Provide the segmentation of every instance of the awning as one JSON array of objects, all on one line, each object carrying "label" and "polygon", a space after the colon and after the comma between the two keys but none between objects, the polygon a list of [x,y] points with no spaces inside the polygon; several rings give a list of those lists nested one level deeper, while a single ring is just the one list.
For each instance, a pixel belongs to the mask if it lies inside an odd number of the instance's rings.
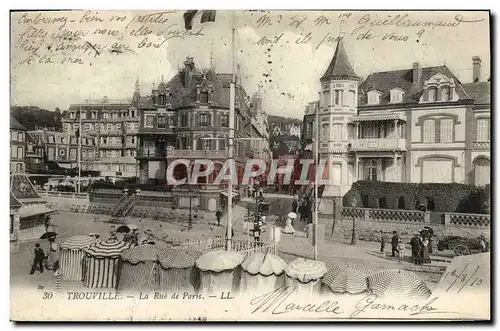
[{"label": "awning", "polygon": [[401,120],[406,122],[407,120],[406,116],[404,114],[398,113],[393,113],[386,112],[382,113],[372,113],[364,115],[360,115],[351,117],[352,122],[373,121],[378,121],[397,120]]},{"label": "awning", "polygon": [[55,211],[51,209],[42,204],[35,204],[31,205],[23,205],[19,210],[19,215],[20,219],[26,218],[42,214],[46,214],[54,212]]},{"label": "awning", "polygon": [[[220,193],[227,197],[228,195],[227,191],[224,191]],[[237,196],[240,194],[237,192],[233,192],[233,197]]]}]

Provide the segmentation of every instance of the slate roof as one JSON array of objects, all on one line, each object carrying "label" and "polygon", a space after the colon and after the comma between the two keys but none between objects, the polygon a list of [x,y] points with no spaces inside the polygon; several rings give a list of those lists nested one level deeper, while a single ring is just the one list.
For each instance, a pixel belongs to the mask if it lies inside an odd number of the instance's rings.
[{"label": "slate roof", "polygon": [[[171,94],[170,103],[173,109],[194,106],[197,96],[197,85],[201,84],[203,80],[203,76],[201,72],[192,72],[189,88],[184,86],[184,72],[180,71],[168,82],[161,88],[168,88]],[[206,78],[208,84],[213,86],[213,106],[221,108],[229,108],[230,98],[230,83],[232,78],[232,74],[220,73],[207,73]],[[248,96],[242,87],[237,85],[236,90],[236,94],[237,100],[240,100],[240,109],[249,109],[243,101]],[[140,98],[140,108],[152,108],[154,107],[152,96],[145,96]]]},{"label": "slate roof", "polygon": [[128,109],[129,106],[130,108],[131,102],[129,101],[125,101],[121,102],[111,102],[103,103],[75,104],[71,104],[69,108],[70,111],[77,111],[81,109],[82,111],[89,110],[103,110],[101,109],[108,110],[121,110]]},{"label": "slate roof", "polygon": [[390,103],[390,91],[394,88],[400,88],[406,91],[403,99],[403,103],[411,103],[418,102],[422,93],[421,89],[424,81],[430,79],[433,75],[440,73],[454,80],[457,86],[456,89],[460,99],[470,99],[468,95],[465,92],[459,80],[450,70],[446,65],[441,66],[422,68],[422,72],[420,84],[420,90],[417,92],[412,91],[413,75],[413,69],[408,69],[373,73],[368,76],[364,82],[359,85],[359,98],[358,103],[361,105],[367,105],[367,91],[374,90],[380,91],[382,95],[380,104],[386,104]]},{"label": "slate roof", "polygon": [[10,129],[20,130],[24,131],[27,131],[27,128],[26,128],[17,120],[11,115],[10,118]]},{"label": "slate roof", "polygon": [[21,207],[22,205],[16,198],[12,193],[11,191],[10,193],[10,207],[12,208]]},{"label": "slate roof", "polygon": [[461,84],[462,86],[469,97],[474,100],[474,104],[491,104],[491,86],[490,82],[478,82],[474,83]]},{"label": "slate roof", "polygon": [[338,43],[332,60],[328,68],[320,80],[322,82],[330,79],[334,77],[341,77],[358,78],[353,69],[348,59],[347,54],[344,47],[342,39],[340,39]]}]

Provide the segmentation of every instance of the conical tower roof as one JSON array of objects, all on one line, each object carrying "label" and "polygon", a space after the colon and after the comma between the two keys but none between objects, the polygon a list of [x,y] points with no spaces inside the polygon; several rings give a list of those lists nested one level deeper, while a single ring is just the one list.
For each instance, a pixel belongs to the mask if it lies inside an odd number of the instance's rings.
[{"label": "conical tower roof", "polygon": [[341,38],[338,43],[332,60],[328,68],[320,80],[322,82],[327,81],[333,78],[343,78],[358,79],[358,77],[354,71],[348,59],[344,46]]}]

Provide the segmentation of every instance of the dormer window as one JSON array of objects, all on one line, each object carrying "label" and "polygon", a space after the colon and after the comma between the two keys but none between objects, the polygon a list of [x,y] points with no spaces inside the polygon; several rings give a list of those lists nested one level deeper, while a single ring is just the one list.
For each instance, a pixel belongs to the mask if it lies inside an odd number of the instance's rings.
[{"label": "dormer window", "polygon": [[390,91],[390,102],[393,103],[401,103],[403,100],[404,95],[404,91],[403,90],[398,88],[395,88]]},{"label": "dormer window", "polygon": [[449,101],[450,99],[450,87],[448,86],[443,86],[441,89],[441,101]]},{"label": "dormer window", "polygon": [[159,97],[159,105],[164,106],[166,105],[167,99],[166,95],[165,94],[161,94]]},{"label": "dormer window", "polygon": [[380,104],[380,100],[382,93],[376,90],[372,90],[367,93],[368,99],[368,104],[371,105],[375,105]]},{"label": "dormer window", "polygon": [[428,102],[436,102],[437,92],[437,88],[435,87],[430,87],[428,90]]},{"label": "dormer window", "polygon": [[200,93],[200,102],[202,103],[206,103],[204,104],[208,103],[209,99],[209,93],[208,91],[204,91]]}]

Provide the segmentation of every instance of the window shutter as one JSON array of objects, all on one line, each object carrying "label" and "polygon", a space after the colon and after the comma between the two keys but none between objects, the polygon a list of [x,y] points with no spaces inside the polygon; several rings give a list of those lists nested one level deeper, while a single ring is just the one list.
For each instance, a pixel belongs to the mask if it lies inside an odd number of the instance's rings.
[{"label": "window shutter", "polygon": [[208,114],[207,117],[208,126],[212,126],[212,115],[210,114]]},{"label": "window shutter", "polygon": [[193,114],[194,118],[194,126],[197,126],[195,127],[199,126],[199,118],[198,114]]}]

